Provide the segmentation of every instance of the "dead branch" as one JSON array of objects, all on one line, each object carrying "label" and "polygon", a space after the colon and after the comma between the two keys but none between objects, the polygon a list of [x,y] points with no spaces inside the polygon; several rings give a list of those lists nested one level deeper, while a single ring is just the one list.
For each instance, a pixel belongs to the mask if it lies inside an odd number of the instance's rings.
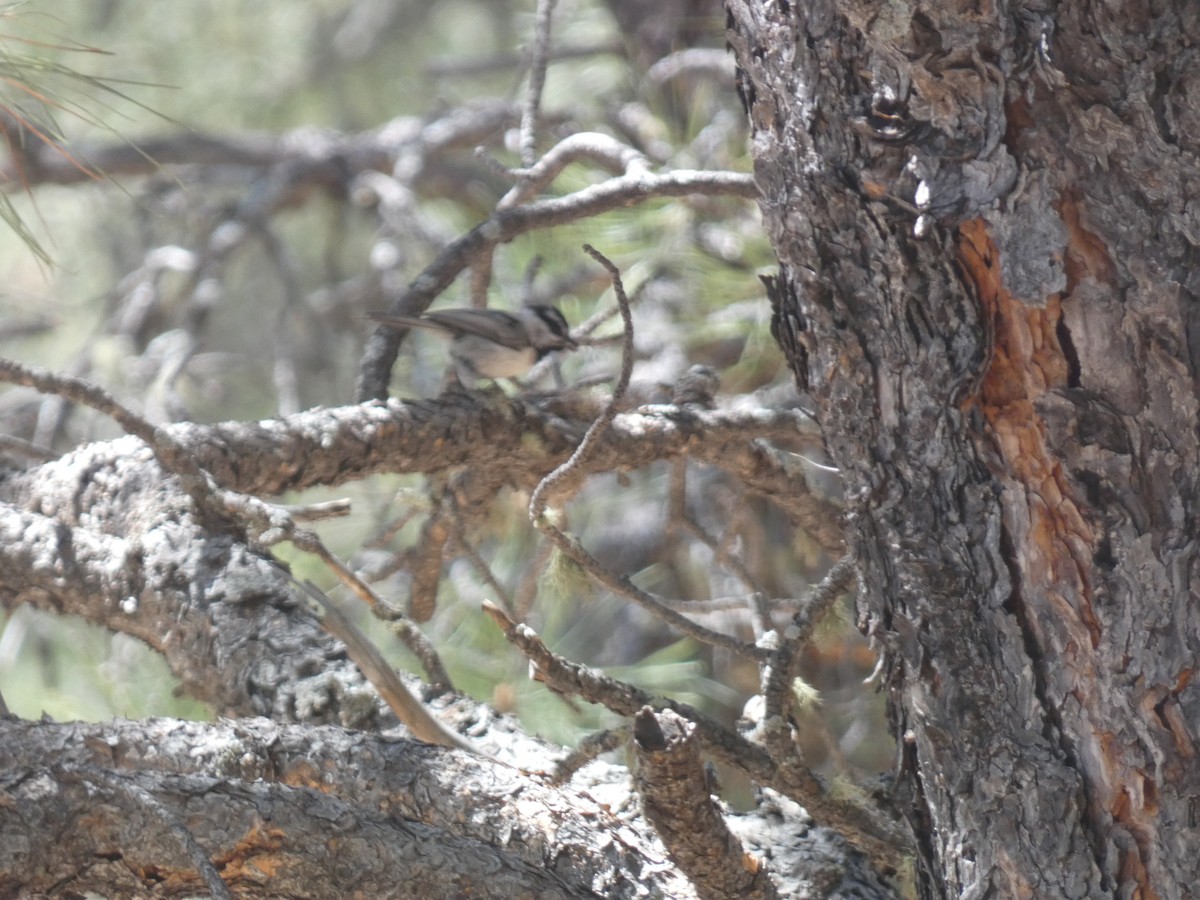
[{"label": "dead branch", "polygon": [[791,623],[784,631],[778,648],[764,668],[763,696],[765,704],[765,727],[786,730],[785,718],[791,705],[789,699],[792,695],[792,684],[798,676],[800,653],[807,644],[814,629],[833,604],[849,587],[856,577],[853,557],[848,553],[832,567],[819,584],[813,587],[800,603]]},{"label": "dead branch", "polygon": [[[135,145],[118,141],[77,141],[70,146],[71,154],[107,177],[155,175],[167,167],[210,167],[232,166],[261,170],[276,169],[287,174],[289,190],[277,194],[282,205],[300,189],[315,186],[344,190],[350,176],[367,171],[391,172],[400,156],[432,161],[452,149],[472,149],[518,119],[519,112],[508,102],[485,100],[433,117],[402,117],[360,134],[342,135],[303,127],[283,134],[204,135],[191,132],[141,140]],[[0,165],[0,179],[9,189],[31,187],[41,184],[69,184],[92,180],[93,175],[32,134],[25,134],[23,162],[11,161]],[[12,167],[24,164],[24,181]]]},{"label": "dead branch", "polygon": [[564,138],[530,167],[513,171],[509,174],[517,176],[519,182],[496,204],[499,209],[515,207],[530,200],[551,183],[570,164],[584,160],[591,162],[614,174],[629,174],[635,170],[644,171],[648,169],[648,161],[643,154],[610,136],[602,133],[578,132]]},{"label": "dead branch", "polygon": [[654,825],[675,862],[689,876],[704,900],[769,900],[778,896],[763,860],[748,855],[737,838],[729,831],[701,757],[695,724],[668,710],[657,712],[647,706],[634,717],[633,734],[638,766],[636,784],[643,798],[647,819]]},{"label": "dead branch", "polygon": [[633,362],[633,327],[629,304],[617,267],[588,244],[583,248],[609,272],[618,301],[624,326],[622,369],[612,396],[602,412],[590,425],[571,456],[539,482],[530,499],[529,508],[530,519],[538,529],[549,537],[562,552],[611,591],[628,598],[681,632],[701,642],[727,649],[740,655],[753,657],[757,648],[722,633],[711,630],[687,618],[661,599],[635,586],[629,578],[610,571],[585,549],[580,542],[557,527],[546,512],[547,497],[581,467],[599,438],[613,422],[616,412],[629,385]]},{"label": "dead branch", "polygon": [[763,746],[728,729],[692,707],[668,698],[661,698],[591,668],[573,663],[553,653],[533,630],[508,618],[495,604],[484,601],[483,609],[503,630],[506,638],[530,660],[538,679],[553,691],[598,703],[621,716],[632,717],[646,707],[658,710],[670,709],[694,724],[709,753],[720,761],[745,772],[754,782],[770,787],[803,805],[814,817],[845,836],[884,869],[897,867],[909,848],[909,836],[893,811],[881,809],[863,792],[845,784],[838,793],[827,788],[794,752],[774,757]]},{"label": "dead branch", "polygon": [[711,752],[723,761],[763,781],[770,781],[774,767],[766,751],[761,747],[747,740],[689,705],[666,698],[659,698],[641,689],[592,668],[571,662],[552,652],[532,629],[509,619],[499,607],[485,600],[482,609],[503,631],[506,639],[528,658],[536,673],[536,678],[553,691],[568,697],[579,697],[589,702],[599,704],[619,715],[630,718],[647,705],[657,709],[670,709],[695,723]]},{"label": "dead branch", "polygon": [[520,153],[523,165],[532,165],[535,158],[540,105],[545,82],[550,42],[551,23],[555,0],[538,0],[534,28],[534,43],[532,48],[528,90],[522,113],[520,132]]},{"label": "dead branch", "polygon": [[[509,483],[530,489],[574,450],[584,423],[564,420],[524,400],[458,392],[434,400],[385,402],[307,411],[286,418],[212,424],[178,423],[159,427],[224,489],[266,496],[318,486],[334,486],[379,473],[449,473],[462,467],[501,470]],[[574,479],[594,472],[629,470],[687,455],[747,481],[790,513],[800,511],[804,503],[788,496],[803,486],[753,438],[785,441],[816,432],[813,423],[796,410],[706,411],[661,405],[616,415],[610,427],[598,439],[582,471],[559,485],[566,493],[578,489]],[[7,478],[0,485],[0,500],[17,503],[72,466],[72,453]],[[123,455],[136,461],[138,441],[125,438],[93,446],[88,456]],[[833,503],[812,498],[811,517],[831,516],[837,528],[842,513]]]},{"label": "dead branch", "polygon": [[452,731],[431,715],[397,675],[395,671],[378,649],[342,611],[337,603],[322,592],[310,580],[300,584],[293,579],[294,583],[319,605],[323,612],[322,623],[328,631],[340,640],[355,663],[380,694],[399,721],[405,724],[416,738],[434,744],[478,754],[478,749],[462,736]]}]

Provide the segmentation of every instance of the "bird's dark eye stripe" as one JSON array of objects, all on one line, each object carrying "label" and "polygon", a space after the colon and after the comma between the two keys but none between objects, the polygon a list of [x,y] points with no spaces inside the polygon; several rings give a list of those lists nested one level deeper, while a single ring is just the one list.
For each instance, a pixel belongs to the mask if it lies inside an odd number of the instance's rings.
[{"label": "bird's dark eye stripe", "polygon": [[537,306],[534,311],[540,319],[549,327],[552,332],[562,336],[569,334],[569,326],[561,312],[555,308],[546,306]]}]

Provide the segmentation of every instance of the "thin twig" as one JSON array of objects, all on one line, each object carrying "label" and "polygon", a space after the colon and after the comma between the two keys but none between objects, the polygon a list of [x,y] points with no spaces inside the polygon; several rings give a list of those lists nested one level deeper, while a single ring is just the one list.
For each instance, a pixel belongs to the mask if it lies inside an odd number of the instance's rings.
[{"label": "thin twig", "polygon": [[[369,606],[376,616],[391,623],[393,632],[419,660],[435,690],[444,691],[452,689],[452,683],[432,642],[413,623],[384,601],[355,573],[346,566],[328,549],[314,532],[298,528],[286,511],[244,494],[222,491],[220,495],[227,509],[253,521],[260,530],[258,541],[265,546],[288,539],[300,549],[313,554],[326,563],[340,581]],[[339,621],[327,617],[321,621],[334,636],[345,642],[345,630],[336,631]],[[366,642],[361,633],[351,632],[350,639],[360,638]],[[369,649],[377,658],[382,658],[371,644]],[[383,696],[387,685],[376,684]],[[355,663],[363,665],[348,646]],[[292,581],[290,574],[280,565],[281,570]],[[364,674],[371,680],[370,672],[364,668]],[[366,666],[372,662],[368,656]],[[411,724],[407,720],[401,719],[407,725]]]},{"label": "thin twig", "polygon": [[[297,548],[315,555],[325,563],[342,583],[369,606],[378,617],[393,622],[393,630],[422,664],[433,686],[441,692],[450,689],[452,684],[436,650],[426,636],[415,627],[398,627],[394,624],[403,616],[387,604],[357,575],[330,551],[313,531],[298,528],[295,522],[284,510],[247,495],[223,491],[220,495],[226,508],[253,522],[259,530],[258,542],[266,547],[284,540],[290,540]],[[347,645],[347,651],[386,700],[391,689],[387,681],[376,681],[371,674],[379,669],[375,661],[383,659],[372,643],[347,620],[343,627],[342,618],[333,615],[322,618],[322,623],[331,634]],[[409,708],[404,704],[397,705],[387,700],[405,725],[412,727],[413,723],[401,716],[401,711]],[[279,564],[280,571],[291,581],[296,582],[283,566]],[[417,718],[416,729],[426,730],[428,726]],[[347,641],[356,641],[358,646],[350,647]],[[431,739],[414,730],[424,740]]]},{"label": "thin twig", "polygon": [[531,62],[528,91],[522,114],[520,130],[520,149],[522,164],[527,167],[532,166],[536,158],[536,147],[539,112],[549,58],[551,23],[555,0],[538,0],[534,31],[534,44]]},{"label": "thin twig", "polygon": [[808,641],[816,625],[838,597],[849,587],[855,576],[854,561],[852,554],[846,554],[829,571],[820,583],[811,589],[801,603],[790,624],[785,630],[777,649],[764,669],[763,690],[765,710],[764,721],[769,729],[775,726],[782,727],[791,695],[791,686],[798,674],[800,651]]},{"label": "thin twig", "polygon": [[522,279],[522,305],[529,305],[535,303],[535,281],[544,264],[544,257],[539,254],[531,258],[525,268]]},{"label": "thin twig", "polygon": [[714,539],[700,524],[694,517],[684,514],[680,523],[685,530],[709,549],[718,563],[723,566],[737,578],[752,592],[762,592],[762,587],[743,561],[736,557],[729,549],[725,540]]},{"label": "thin twig", "polygon": [[460,521],[456,530],[455,540],[463,555],[490,589],[504,609],[510,614],[515,614],[515,605],[511,594],[501,583],[486,561],[470,541],[466,538]]},{"label": "thin twig", "polygon": [[[749,595],[720,596],[707,600],[682,600],[678,601],[680,607],[691,613],[700,614],[727,614],[731,612],[746,613],[753,600]],[[795,602],[792,598],[768,598],[763,595],[763,601],[769,610],[779,606],[794,606]]]},{"label": "thin twig", "polygon": [[443,493],[434,502],[414,546],[406,555],[405,566],[411,574],[408,610],[415,622],[428,622],[436,610],[437,596],[444,559],[444,550],[451,535],[449,499],[449,493]]},{"label": "thin twig", "polygon": [[272,362],[271,372],[276,394],[276,406],[281,415],[291,414],[303,408],[300,396],[299,373],[301,365],[297,358],[299,342],[290,338],[291,325],[307,311],[294,260],[290,258],[285,245],[267,221],[255,222],[255,229],[264,247],[266,256],[272,263],[282,287],[283,302],[276,311],[274,327],[270,329]]},{"label": "thin twig", "polygon": [[[364,547],[375,549],[382,548],[388,545],[422,510],[417,506],[409,506],[395,519],[391,522],[381,531],[363,542]],[[384,576],[371,573],[372,581]]]},{"label": "thin twig", "polygon": [[760,591],[753,591],[749,596],[747,606],[750,613],[751,626],[756,639],[761,639],[767,632],[771,631],[773,626],[770,605],[764,593]]},{"label": "thin twig", "polygon": [[569,164],[585,160],[618,175],[647,170],[649,162],[641,152],[609,135],[592,132],[577,132],[564,138],[529,167],[508,173],[517,176],[517,182],[497,204],[497,209],[511,208],[529,200],[554,181]]},{"label": "thin twig", "polygon": [[494,257],[494,247],[489,247],[479,254],[470,267],[470,279],[469,294],[473,308],[487,308],[488,291],[492,277]]},{"label": "thin twig", "polygon": [[723,566],[744,584],[752,593],[765,593],[745,564],[732,553],[728,545],[737,537],[732,533],[737,519],[731,522],[724,536],[718,541],[687,511],[687,494],[688,458],[682,457],[671,462],[669,471],[668,498],[669,519],[666,527],[673,536],[682,530],[700,542],[711,551],[716,562]]},{"label": "thin twig", "polygon": [[448,690],[453,686],[439,655],[428,637],[416,627],[397,627],[396,623],[407,617],[384,601],[355,573],[342,563],[320,540],[313,532],[295,528],[288,537],[295,546],[320,558],[331,570],[342,584],[348,588],[380,618],[393,623],[393,630],[420,662],[432,685],[439,690]]},{"label": "thin twig", "polygon": [[515,591],[514,604],[515,608],[514,617],[520,620],[526,619],[537,597],[538,588],[541,580],[541,573],[553,554],[554,544],[548,541],[540,542]]},{"label": "thin twig", "polygon": [[669,698],[657,697],[642,689],[592,668],[571,662],[552,652],[530,627],[514,622],[495,604],[484,600],[481,608],[503,631],[506,639],[526,656],[536,671],[538,678],[551,690],[569,696],[577,696],[591,703],[597,703],[619,715],[629,717],[648,705],[656,709],[670,709],[696,723],[709,748],[723,760],[761,780],[770,780],[776,767],[765,750],[691,706]]},{"label": "thin twig", "polygon": [[5,451],[41,462],[46,462],[58,458],[60,454],[48,447],[13,436],[5,435],[0,435],[0,451]]},{"label": "thin twig", "polygon": [[564,479],[585,458],[600,434],[611,424],[617,413],[621,400],[628,388],[633,366],[633,326],[629,303],[617,267],[588,243],[582,248],[609,272],[620,307],[624,328],[621,373],[607,406],[588,428],[583,438],[568,460],[544,477],[531,496],[529,507],[530,516],[536,526],[542,518],[545,510],[547,493],[553,486]]},{"label": "thin twig", "polygon": [[682,458],[671,461],[668,471],[667,500],[667,521],[665,527],[666,532],[669,537],[676,539],[686,516],[687,458]]},{"label": "thin twig", "polygon": [[313,522],[349,516],[352,511],[352,503],[347,497],[300,505],[276,504],[289,514],[296,522]]},{"label": "thin twig", "polygon": [[573,537],[569,536],[556,526],[546,514],[547,496],[552,488],[566,479],[579,467],[601,435],[611,424],[629,384],[633,363],[633,325],[628,298],[624,290],[619,271],[613,263],[588,244],[583,249],[609,272],[620,308],[624,327],[622,369],[612,396],[602,412],[592,423],[568,460],[544,477],[532,494],[529,506],[529,515],[534,525],[551,539],[560,550],[607,588],[630,599],[685,634],[701,642],[722,647],[740,655],[755,659],[765,658],[766,651],[697,624],[649,593],[635,586],[628,578],[609,571]]},{"label": "thin twig", "polygon": [[376,647],[339,608],[337,604],[310,581],[299,582],[286,572],[286,576],[323,609],[322,625],[345,645],[349,654],[368,680],[378,691],[393,712],[415,737],[428,743],[465,750],[479,755],[480,751],[470,742],[438,721],[410,691]]},{"label": "thin twig", "polygon": [[628,740],[630,731],[627,725],[613,729],[608,729],[593,733],[582,739],[574,749],[556,764],[550,776],[550,783],[554,785],[564,785],[582,768],[605,753],[615,751]]},{"label": "thin twig", "polygon": [[[509,53],[484,57],[473,55],[461,58],[448,56],[435,58],[425,65],[424,73],[427,78],[438,80],[453,77],[473,77],[505,70],[518,69],[529,64],[529,53]],[[569,60],[604,55],[624,55],[624,47],[618,42],[585,45],[557,47],[549,57],[554,60]]]}]

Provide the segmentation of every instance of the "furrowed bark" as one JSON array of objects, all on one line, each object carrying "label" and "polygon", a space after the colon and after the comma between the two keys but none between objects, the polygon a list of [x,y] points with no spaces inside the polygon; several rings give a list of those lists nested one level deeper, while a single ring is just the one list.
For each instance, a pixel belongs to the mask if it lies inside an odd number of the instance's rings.
[{"label": "furrowed bark", "polygon": [[1067,8],[952,3],[914,10],[826,2],[792,3],[728,2],[741,91],[751,118],[764,217],[783,265],[774,285],[775,330],[823,425],[830,454],[845,479],[848,531],[861,566],[864,623],[885,650],[891,720],[916,800],[910,816],[924,857],[922,887],[929,896],[1180,896],[1200,847],[1194,818],[1200,779],[1194,763],[1200,695],[1191,678],[1200,638],[1200,465],[1196,427],[1200,315],[1196,301],[1196,166],[1194,66],[1186,65],[1200,22],[1190,8],[1075,4]]}]

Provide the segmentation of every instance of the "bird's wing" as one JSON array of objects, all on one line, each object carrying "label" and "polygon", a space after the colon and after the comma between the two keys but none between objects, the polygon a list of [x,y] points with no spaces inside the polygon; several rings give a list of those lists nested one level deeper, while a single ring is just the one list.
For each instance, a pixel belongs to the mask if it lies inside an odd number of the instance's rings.
[{"label": "bird's wing", "polygon": [[420,328],[426,328],[434,330],[445,331],[444,327],[426,319],[385,313],[372,312],[366,314],[366,318],[383,326],[397,329]]},{"label": "bird's wing", "polygon": [[503,311],[463,308],[440,310],[428,313],[420,317],[413,317],[380,313],[370,313],[367,317],[387,327],[400,328],[420,327],[442,331],[453,335],[464,334],[476,335],[512,349],[522,349],[528,346],[528,337],[523,325],[516,316]]},{"label": "bird's wing", "polygon": [[457,334],[468,334],[475,335],[516,350],[525,349],[529,344],[529,338],[523,324],[517,316],[498,310],[485,310],[464,308],[441,310],[428,313],[423,317],[423,321]]}]

